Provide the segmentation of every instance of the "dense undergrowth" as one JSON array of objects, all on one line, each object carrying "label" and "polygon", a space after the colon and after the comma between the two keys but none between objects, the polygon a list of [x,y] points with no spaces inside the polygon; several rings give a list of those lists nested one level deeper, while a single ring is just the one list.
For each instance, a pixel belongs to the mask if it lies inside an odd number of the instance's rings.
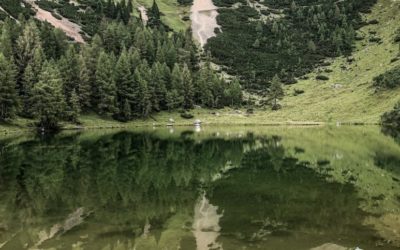
[{"label": "dense undergrowth", "polygon": [[24,16],[26,18],[34,14],[34,11],[29,7],[31,6],[27,5],[20,1],[12,0],[2,0],[0,3],[0,7],[2,7],[7,13],[0,11],[0,20],[5,20],[5,18],[9,15],[13,16],[12,17],[17,19],[20,15]]}]

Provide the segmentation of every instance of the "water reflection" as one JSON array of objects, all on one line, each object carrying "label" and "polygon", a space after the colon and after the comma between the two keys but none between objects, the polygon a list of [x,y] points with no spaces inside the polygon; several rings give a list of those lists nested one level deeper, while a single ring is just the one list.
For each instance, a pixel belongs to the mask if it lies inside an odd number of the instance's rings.
[{"label": "water reflection", "polygon": [[220,234],[221,227],[219,225],[220,218],[224,215],[218,213],[218,207],[211,204],[204,194],[203,194],[195,206],[193,224],[193,233],[196,240],[196,245],[198,250],[218,249],[222,249],[221,243],[218,243],[217,240]]},{"label": "water reflection", "polygon": [[197,133],[192,130],[177,130],[171,135],[168,129],[161,131],[152,129],[143,133],[123,132],[100,135],[88,133],[41,138],[0,141],[0,245],[1,249],[241,249],[309,249],[328,244],[363,249],[395,249],[400,246],[398,231],[400,200],[400,174],[396,169],[400,147],[390,139],[375,131],[319,130],[302,129],[270,132],[259,134],[240,129],[225,136],[217,130],[207,129]]}]

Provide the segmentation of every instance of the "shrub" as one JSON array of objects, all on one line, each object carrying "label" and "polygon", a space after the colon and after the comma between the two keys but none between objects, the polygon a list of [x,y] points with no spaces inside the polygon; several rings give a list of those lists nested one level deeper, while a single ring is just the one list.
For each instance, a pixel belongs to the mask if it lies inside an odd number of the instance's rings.
[{"label": "shrub", "polygon": [[183,112],[180,116],[185,119],[191,119],[195,117],[191,114],[186,112],[184,114]]},{"label": "shrub", "polygon": [[384,73],[374,78],[374,86],[379,89],[393,89],[399,86],[400,86],[400,67],[397,67]]},{"label": "shrub", "polygon": [[375,19],[373,19],[369,21],[368,24],[372,25],[379,24],[379,21]]},{"label": "shrub", "polygon": [[294,89],[294,91],[293,95],[296,96],[300,95],[306,92],[303,90],[298,89]]},{"label": "shrub", "polygon": [[59,20],[62,20],[62,16],[61,16],[56,13],[51,13],[53,17],[54,17]]},{"label": "shrub", "polygon": [[383,40],[379,37],[371,37],[369,40],[369,42],[379,43]]},{"label": "shrub", "polygon": [[318,80],[326,81],[329,80],[329,77],[328,77],[324,75],[317,75],[316,78]]},{"label": "shrub", "polygon": [[394,37],[394,42],[399,43],[400,43],[400,27],[396,32],[395,39]]},{"label": "shrub", "polygon": [[400,129],[400,102],[398,103],[397,103],[393,109],[393,110],[387,112],[383,114],[381,118],[381,122],[384,126],[393,128]]}]

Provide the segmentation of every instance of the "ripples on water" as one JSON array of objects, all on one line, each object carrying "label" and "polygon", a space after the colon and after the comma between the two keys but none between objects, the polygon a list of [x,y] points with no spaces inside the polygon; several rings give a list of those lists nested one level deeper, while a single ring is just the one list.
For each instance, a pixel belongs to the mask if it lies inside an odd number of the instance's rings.
[{"label": "ripples on water", "polygon": [[375,128],[349,128],[335,129],[321,128],[271,129],[233,129],[229,131],[210,128],[198,133],[191,129],[171,132],[165,130],[130,132],[63,134],[50,138],[30,138],[0,139],[0,249],[200,249],[346,249],[340,246],[365,249],[398,249],[400,245],[399,227],[400,223],[400,146],[392,139],[383,135]]}]

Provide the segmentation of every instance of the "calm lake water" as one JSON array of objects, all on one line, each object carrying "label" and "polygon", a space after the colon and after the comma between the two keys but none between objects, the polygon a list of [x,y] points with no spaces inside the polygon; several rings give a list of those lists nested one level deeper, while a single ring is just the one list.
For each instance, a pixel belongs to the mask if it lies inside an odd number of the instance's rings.
[{"label": "calm lake water", "polygon": [[400,144],[390,137],[384,135],[375,127],[301,128],[246,127],[230,128],[207,127],[199,131],[189,128],[134,131],[103,131],[60,134],[54,137],[21,137],[0,139],[0,249],[181,249],[185,250],[198,249],[270,249],[274,250],[329,249],[400,249]]}]

